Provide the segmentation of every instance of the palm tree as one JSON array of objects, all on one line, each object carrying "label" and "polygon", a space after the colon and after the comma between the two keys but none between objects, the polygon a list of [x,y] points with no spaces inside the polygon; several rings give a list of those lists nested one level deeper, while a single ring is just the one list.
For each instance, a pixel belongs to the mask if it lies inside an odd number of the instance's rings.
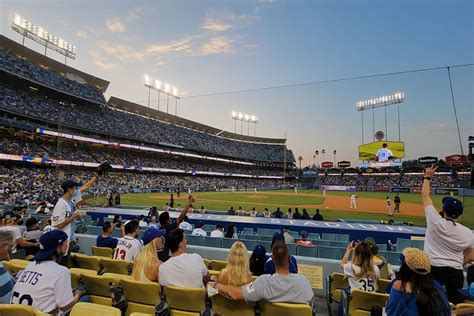
[{"label": "palm tree", "polygon": [[336,150],[333,151],[334,159],[334,167],[336,164]]},{"label": "palm tree", "polygon": [[301,163],[303,159],[303,157],[301,156],[298,157],[299,163],[299,168],[301,171]]}]

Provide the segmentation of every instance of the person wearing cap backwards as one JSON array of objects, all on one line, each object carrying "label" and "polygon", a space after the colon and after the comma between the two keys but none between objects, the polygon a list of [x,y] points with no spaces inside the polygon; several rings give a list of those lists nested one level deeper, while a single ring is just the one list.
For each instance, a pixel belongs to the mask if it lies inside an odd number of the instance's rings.
[{"label": "person wearing cap backwards", "polygon": [[13,288],[13,292],[11,300],[11,304],[21,304],[35,307],[45,313],[51,314],[55,314],[59,312],[66,312],[72,308],[80,299],[82,293],[77,291],[73,294],[71,287],[71,276],[69,270],[57,263],[63,255],[67,254],[68,244],[68,236],[63,230],[52,230],[42,235],[40,239],[40,249],[35,256],[33,260],[17,277],[17,281]]},{"label": "person wearing cap backwards", "polygon": [[432,268],[428,255],[424,252],[416,248],[405,248],[402,253],[402,263],[396,280],[393,284],[386,307],[386,312],[388,316],[395,316],[402,315],[406,316],[429,315],[450,315],[450,307],[446,295],[442,286],[438,283],[433,281],[433,278],[430,272]]},{"label": "person wearing cap backwards", "polygon": [[433,205],[433,202],[430,196],[430,183],[438,167],[433,166],[426,168],[424,178],[422,189],[422,195],[427,224],[426,233],[426,240],[424,246],[424,250],[428,255],[431,261],[431,271],[433,278],[445,286],[450,303],[457,304],[460,302],[458,290],[463,287],[464,280],[463,271],[464,253],[469,250],[473,241],[473,234],[470,229],[458,223],[459,218],[463,212],[463,205],[460,201],[452,197],[446,197],[442,199],[443,208],[440,216]]},{"label": "person wearing cap backwards", "polygon": [[97,177],[94,177],[82,186],[82,184],[71,179],[68,179],[62,182],[61,187],[64,193],[62,197],[58,199],[53,211],[51,218],[52,226],[65,232],[68,236],[67,251],[66,255],[70,252],[79,250],[79,246],[76,243],[74,235],[75,233],[75,220],[81,216],[80,212],[76,212],[76,204],[82,200],[81,192],[85,192],[97,181]]},{"label": "person wearing cap backwards", "polygon": [[136,258],[135,257],[132,278],[137,281],[149,282],[158,282],[159,269],[161,262],[158,258],[157,253],[163,250],[164,244],[164,236],[166,232],[165,229],[159,230],[154,227],[149,227],[143,235],[142,240],[145,246]]}]

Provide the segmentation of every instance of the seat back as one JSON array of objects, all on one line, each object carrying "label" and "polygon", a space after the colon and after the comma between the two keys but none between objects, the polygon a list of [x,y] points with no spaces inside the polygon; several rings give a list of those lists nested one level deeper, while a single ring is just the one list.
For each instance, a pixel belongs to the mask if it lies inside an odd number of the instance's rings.
[{"label": "seat back", "polygon": [[220,315],[233,316],[254,316],[255,314],[254,309],[254,305],[247,304],[243,301],[231,301],[227,299],[220,295],[216,295],[212,297],[212,308],[216,313]]},{"label": "seat back", "polygon": [[76,253],[74,256],[75,266],[84,269],[86,269],[98,271],[100,267],[100,265],[101,257],[89,256],[82,254]]},{"label": "seat back", "polygon": [[308,235],[308,239],[313,240],[321,240],[321,237],[319,233],[309,233]]},{"label": "seat back", "polygon": [[336,241],[344,242],[347,246],[347,244],[349,241],[349,234],[336,234]]},{"label": "seat back", "polygon": [[92,250],[93,256],[109,258],[112,258],[113,253],[113,249],[106,247],[100,247],[92,246]]},{"label": "seat back", "polygon": [[294,243],[289,243],[287,244],[290,255],[297,255],[297,245]]},{"label": "seat back", "polygon": [[349,286],[347,278],[344,277],[344,274],[340,273],[333,273],[333,274],[329,276],[328,288],[327,290],[329,294],[330,301],[340,302],[341,296],[341,290],[348,287]]},{"label": "seat back", "polygon": [[200,236],[186,235],[186,239],[188,243],[188,244],[193,245],[201,246],[205,246],[205,243],[204,236]]},{"label": "seat back", "polygon": [[317,255],[317,247],[315,246],[309,246],[297,245],[297,254],[300,256],[312,257],[316,257]]},{"label": "seat back", "polygon": [[3,264],[7,271],[12,275],[16,274],[18,271],[23,270],[31,263],[30,261],[19,259],[12,259],[8,261],[2,261]]},{"label": "seat back", "polygon": [[5,316],[24,316],[49,315],[41,312],[37,309],[27,305],[15,304],[0,304],[0,315]]},{"label": "seat back", "polygon": [[238,240],[231,238],[222,238],[222,248],[230,249],[235,242],[236,241]]},{"label": "seat back", "polygon": [[396,247],[397,252],[402,252],[404,248],[411,247],[412,247],[413,244],[411,239],[409,239],[397,238]]},{"label": "seat back", "polygon": [[109,289],[109,285],[111,282],[118,283],[116,279],[108,276],[103,276],[83,274],[82,273],[81,278],[84,283],[87,293],[91,295],[91,302],[103,305],[111,306],[112,300],[110,296]]},{"label": "seat back", "polygon": [[425,241],[423,240],[412,240],[412,247],[417,248],[421,250],[424,250],[424,245]]},{"label": "seat back", "polygon": [[347,242],[339,241],[329,241],[329,246],[333,247],[337,247],[339,248],[344,247],[342,248],[347,248],[348,243]]},{"label": "seat back", "polygon": [[205,305],[205,299],[207,294],[205,288],[183,288],[172,286],[166,286],[163,290],[166,296],[166,300],[169,305],[173,309],[190,312],[199,312],[204,309]]},{"label": "seat back", "polygon": [[129,267],[129,262],[121,260],[116,260],[107,258],[103,258],[102,261],[102,265],[105,273],[114,273],[128,275],[130,270]]},{"label": "seat back", "polygon": [[[387,251],[386,253],[386,257],[385,257],[388,263],[389,263],[392,265],[400,265],[400,263],[399,261],[401,252],[395,252]],[[397,247],[398,249],[398,246]]]},{"label": "seat back", "polygon": [[123,279],[119,282],[122,284],[125,297],[127,298],[128,306],[126,314],[128,315],[134,312],[149,312],[154,314],[155,306],[160,303],[161,299],[160,298],[161,288],[159,284],[155,282],[143,282],[130,279]]},{"label": "seat back", "polygon": [[460,303],[455,306],[455,310],[468,309],[472,309],[473,314],[474,312],[474,304],[472,303]]},{"label": "seat back", "polygon": [[219,238],[206,236],[204,237],[205,241],[205,246],[210,247],[222,248],[222,238],[218,237]]},{"label": "seat back", "polygon": [[87,233],[90,235],[97,236],[101,235],[103,231],[102,227],[95,226],[91,225],[88,225],[87,228]]},{"label": "seat back", "polygon": [[370,312],[373,306],[385,307],[387,301],[389,296],[390,295],[386,294],[372,292],[357,290],[352,290],[350,296],[352,297],[348,303],[348,314],[353,315],[356,310],[362,310]]},{"label": "seat back", "polygon": [[254,235],[254,230],[253,228],[245,227],[243,229],[243,234],[252,235]]},{"label": "seat back", "polygon": [[336,234],[332,233],[322,233],[322,240],[332,241],[336,241]]},{"label": "seat back", "polygon": [[385,291],[390,283],[393,282],[389,279],[380,279],[377,281],[377,285],[378,289],[377,292],[380,293],[385,293]]},{"label": "seat back", "polygon": [[258,240],[261,241],[272,241],[273,236],[263,235],[259,236],[258,235]]},{"label": "seat back", "polygon": [[74,305],[71,311],[70,316],[121,316],[121,311],[118,309],[110,306],[106,306],[92,303],[79,302]]},{"label": "seat back", "polygon": [[339,248],[336,248],[328,246],[318,246],[318,257],[322,258],[331,259],[339,259],[339,252],[340,252]]},{"label": "seat back", "polygon": [[312,316],[312,310],[310,306],[306,304],[300,304],[278,303],[268,303],[268,302],[262,305],[262,316],[272,316],[276,315],[295,316]]},{"label": "seat back", "polygon": [[256,240],[250,240],[244,239],[242,240],[241,240],[245,245],[248,250],[253,251],[253,249],[260,243]]},{"label": "seat back", "polygon": [[261,236],[262,235],[270,235],[270,234],[268,229],[261,228],[257,228],[257,235]]},{"label": "seat back", "polygon": [[254,240],[258,240],[259,238],[259,236],[257,235],[241,234],[237,236],[240,238],[238,239]]},{"label": "seat back", "polygon": [[377,244],[378,250],[379,251],[387,251],[388,249],[386,242],[385,244]]},{"label": "seat back", "polygon": [[227,265],[227,261],[217,260],[211,260],[210,262],[210,266],[212,270],[220,271],[226,267]]}]

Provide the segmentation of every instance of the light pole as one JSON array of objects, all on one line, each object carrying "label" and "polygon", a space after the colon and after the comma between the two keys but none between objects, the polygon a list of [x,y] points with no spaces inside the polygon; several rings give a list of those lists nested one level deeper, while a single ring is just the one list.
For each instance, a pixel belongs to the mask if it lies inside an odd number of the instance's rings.
[{"label": "light pole", "polygon": [[236,133],[237,123],[237,121],[240,121],[241,127],[241,135],[243,135],[243,122],[247,122],[248,126],[247,127],[247,136],[250,136],[250,124],[254,124],[254,136],[256,136],[256,124],[260,122],[259,121],[258,118],[254,115],[244,114],[241,112],[232,111],[231,114],[232,114],[232,118],[234,121],[234,133]]},{"label": "light pole", "polygon": [[334,159],[334,165],[336,165],[336,150],[333,151]]},{"label": "light pole", "polygon": [[316,161],[318,161],[319,151],[320,150],[315,150]]},{"label": "light pole", "polygon": [[323,158],[322,158],[324,162],[325,160],[325,153],[326,153],[325,149],[322,149],[322,151]]},{"label": "light pole", "polygon": [[160,109],[160,103],[161,93],[165,94],[167,97],[166,112],[169,113],[169,102],[171,97],[175,99],[175,115],[177,115],[178,100],[180,99],[179,92],[178,88],[167,83],[164,84],[159,80],[154,79],[147,75],[144,75],[144,85],[149,89],[148,100],[148,107],[150,107],[150,94],[152,89],[158,92],[157,108],[158,112]]}]

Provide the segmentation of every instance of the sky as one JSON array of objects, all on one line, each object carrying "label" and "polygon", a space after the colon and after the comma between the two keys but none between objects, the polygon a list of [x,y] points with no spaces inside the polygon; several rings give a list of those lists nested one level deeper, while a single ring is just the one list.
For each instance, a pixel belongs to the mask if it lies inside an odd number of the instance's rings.
[{"label": "sky", "polygon": [[[364,129],[362,133],[361,114],[354,108],[357,101],[391,94],[402,91],[407,98],[400,106],[401,140],[405,142],[407,160],[427,155],[440,157],[461,152],[446,68],[397,75],[224,94],[219,93],[403,71],[474,63],[474,2],[469,0],[356,1],[324,0],[305,1],[301,0],[161,1],[84,1],[0,0],[0,33],[21,43],[21,36],[10,29],[11,17],[15,13],[77,46],[77,59],[67,64],[111,82],[105,97],[115,96],[147,106],[148,90],[143,86],[144,74],[179,87],[182,98],[178,104],[178,115],[225,130],[234,131],[233,110],[258,116],[260,122],[255,126],[257,136],[287,138],[287,144],[297,157],[303,156],[302,166],[313,164],[315,150],[326,150],[325,160],[333,161],[333,150],[337,150],[336,161],[347,160],[358,165],[357,147],[363,142],[372,141],[372,112],[364,113]],[[474,134],[474,66],[451,68],[452,81],[464,153],[467,153],[467,137]],[[398,140],[397,106],[387,107],[387,140]],[[376,109],[375,114],[375,130],[385,131],[384,109]],[[24,45],[41,52],[40,45],[28,40]],[[49,51],[49,57],[62,61],[62,55]],[[158,93],[152,93],[152,106],[156,106]],[[161,99],[161,111],[167,102]],[[249,130],[244,122],[243,134]]]}]

